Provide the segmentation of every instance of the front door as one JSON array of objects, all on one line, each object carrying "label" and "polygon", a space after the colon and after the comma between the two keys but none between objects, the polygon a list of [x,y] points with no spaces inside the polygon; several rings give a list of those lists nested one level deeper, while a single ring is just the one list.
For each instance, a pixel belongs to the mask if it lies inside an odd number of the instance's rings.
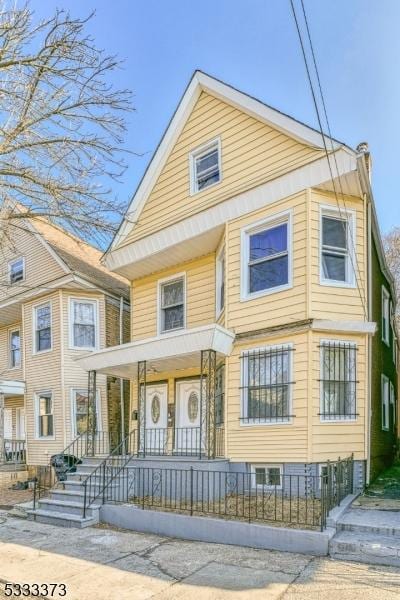
[{"label": "front door", "polygon": [[185,455],[199,454],[200,450],[200,381],[196,379],[178,382],[177,385],[176,411],[175,436],[175,453]]},{"label": "front door", "polygon": [[167,383],[146,386],[146,418],[145,425],[146,453],[161,455],[166,454],[167,450],[168,431],[167,427],[168,413],[168,408]]}]

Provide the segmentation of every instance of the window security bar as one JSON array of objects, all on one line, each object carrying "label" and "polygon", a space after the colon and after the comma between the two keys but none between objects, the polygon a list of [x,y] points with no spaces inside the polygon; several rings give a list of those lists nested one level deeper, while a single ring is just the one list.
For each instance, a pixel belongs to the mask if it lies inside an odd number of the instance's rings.
[{"label": "window security bar", "polygon": [[320,398],[320,412],[318,413],[322,420],[355,420],[359,414],[356,408],[356,390],[358,382],[356,374],[356,358],[357,348],[354,343],[348,342],[326,341],[319,346],[321,359]]}]

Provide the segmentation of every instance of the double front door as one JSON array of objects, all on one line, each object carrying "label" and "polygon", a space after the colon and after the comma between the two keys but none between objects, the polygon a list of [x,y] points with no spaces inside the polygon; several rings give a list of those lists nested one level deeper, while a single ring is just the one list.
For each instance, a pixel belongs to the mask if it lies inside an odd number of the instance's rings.
[{"label": "double front door", "polygon": [[167,383],[151,384],[146,387],[146,423],[145,428],[146,452],[160,455],[172,452],[177,454],[186,455],[198,454],[200,450],[200,383],[198,379],[177,381],[175,388],[176,392],[175,405],[175,427],[168,427],[168,388]]}]

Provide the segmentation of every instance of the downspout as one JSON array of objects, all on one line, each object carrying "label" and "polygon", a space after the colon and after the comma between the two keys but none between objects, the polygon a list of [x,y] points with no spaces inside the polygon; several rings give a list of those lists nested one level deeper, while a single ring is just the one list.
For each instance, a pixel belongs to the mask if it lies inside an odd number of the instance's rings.
[{"label": "downspout", "polygon": [[[122,378],[120,378],[120,401],[121,423],[121,441],[125,440],[125,430],[124,425],[125,421],[124,398],[124,382]],[[119,320],[119,344],[122,345],[123,343],[123,308],[124,300],[122,296],[120,297]],[[123,448],[123,452],[125,455],[125,448]]]}]

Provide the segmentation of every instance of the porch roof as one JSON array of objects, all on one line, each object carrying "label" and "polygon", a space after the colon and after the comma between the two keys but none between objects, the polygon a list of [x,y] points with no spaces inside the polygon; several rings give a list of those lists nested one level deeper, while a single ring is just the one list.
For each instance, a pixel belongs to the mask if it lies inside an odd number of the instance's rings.
[{"label": "porch roof", "polygon": [[25,384],[23,381],[13,380],[0,380],[0,393],[7,397],[10,396],[10,397],[15,396],[24,395],[25,391]]},{"label": "porch roof", "polygon": [[167,333],[154,337],[104,349],[96,352],[91,353],[77,359],[77,363],[84,369],[88,371],[94,370],[107,375],[129,379],[133,379],[136,375],[136,367],[138,362],[147,361],[148,369],[152,373],[200,367],[200,350],[214,350],[220,355],[225,356],[230,354],[235,335],[230,331],[215,323],[209,325]]}]

